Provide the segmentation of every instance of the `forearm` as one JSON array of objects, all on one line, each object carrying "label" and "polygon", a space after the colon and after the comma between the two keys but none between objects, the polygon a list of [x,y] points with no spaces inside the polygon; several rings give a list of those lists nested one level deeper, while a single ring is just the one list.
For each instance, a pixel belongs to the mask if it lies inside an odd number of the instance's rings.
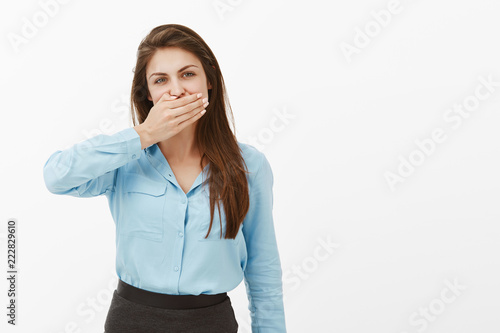
[{"label": "forearm", "polygon": [[[132,160],[140,158],[141,151],[140,146],[139,137],[133,129],[130,128],[111,135],[106,135],[102,134],[76,144],[69,148],[62,151],[56,151],[48,159],[43,168],[44,180],[49,191],[56,194],[66,194],[85,195],[89,195],[103,192],[111,187],[113,178],[108,172],[116,169]],[[78,192],[73,191],[78,187],[82,187],[77,189]],[[105,177],[98,178],[105,175]]]}]

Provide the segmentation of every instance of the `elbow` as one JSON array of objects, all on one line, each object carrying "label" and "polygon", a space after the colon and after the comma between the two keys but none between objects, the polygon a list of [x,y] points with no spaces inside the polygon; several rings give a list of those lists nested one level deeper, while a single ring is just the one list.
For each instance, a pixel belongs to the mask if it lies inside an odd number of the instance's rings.
[{"label": "elbow", "polygon": [[43,167],[43,177],[45,185],[48,191],[54,194],[63,194],[67,190],[62,187],[62,178],[58,176],[58,174],[56,171],[54,163],[54,156],[57,152],[51,156],[46,162]]},{"label": "elbow", "polygon": [[48,191],[52,193],[53,194],[60,194],[61,190],[58,186],[57,181],[54,176],[53,172],[50,169],[50,167],[44,166],[43,171],[43,176],[45,185]]}]

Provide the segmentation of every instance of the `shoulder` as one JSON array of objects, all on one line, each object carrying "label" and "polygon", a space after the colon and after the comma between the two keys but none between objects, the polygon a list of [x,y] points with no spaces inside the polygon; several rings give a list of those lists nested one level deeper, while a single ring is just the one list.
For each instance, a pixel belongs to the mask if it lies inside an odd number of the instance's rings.
[{"label": "shoulder", "polygon": [[261,174],[265,173],[270,174],[272,178],[272,173],[270,165],[264,153],[260,151],[252,145],[238,141],[237,141],[242,153],[242,156],[245,161],[245,163],[249,172],[248,176],[253,179],[257,173]]}]

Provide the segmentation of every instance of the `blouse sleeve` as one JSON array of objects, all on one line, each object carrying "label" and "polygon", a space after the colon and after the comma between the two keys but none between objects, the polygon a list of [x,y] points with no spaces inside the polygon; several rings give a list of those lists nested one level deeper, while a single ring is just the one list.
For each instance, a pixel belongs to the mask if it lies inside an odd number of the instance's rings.
[{"label": "blouse sleeve", "polygon": [[248,309],[250,310],[252,333],[286,333],[282,283],[282,271],[273,222],[273,175],[271,167],[265,155],[261,153],[262,161],[258,171],[252,175],[253,179],[250,183],[250,208],[244,220],[242,230],[246,242],[248,259],[244,274],[244,282],[249,302]]},{"label": "blouse sleeve", "polygon": [[52,194],[67,195],[78,197],[89,197],[98,196],[114,189],[115,175],[118,168],[135,159],[139,158],[141,154],[141,146],[140,137],[133,127],[129,127],[112,135],[101,134],[73,145],[72,147],[54,152],[48,159],[43,167],[43,174],[46,187]]}]

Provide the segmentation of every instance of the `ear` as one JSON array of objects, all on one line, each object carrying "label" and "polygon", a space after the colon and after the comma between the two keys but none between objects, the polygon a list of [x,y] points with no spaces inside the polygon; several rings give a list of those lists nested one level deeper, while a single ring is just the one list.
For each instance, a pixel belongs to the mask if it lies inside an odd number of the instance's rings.
[{"label": "ear", "polygon": [[212,87],[211,83],[207,81],[207,86],[208,90],[212,89]]},{"label": "ear", "polygon": [[151,95],[150,94],[148,90],[148,100],[151,101],[152,101]]}]

